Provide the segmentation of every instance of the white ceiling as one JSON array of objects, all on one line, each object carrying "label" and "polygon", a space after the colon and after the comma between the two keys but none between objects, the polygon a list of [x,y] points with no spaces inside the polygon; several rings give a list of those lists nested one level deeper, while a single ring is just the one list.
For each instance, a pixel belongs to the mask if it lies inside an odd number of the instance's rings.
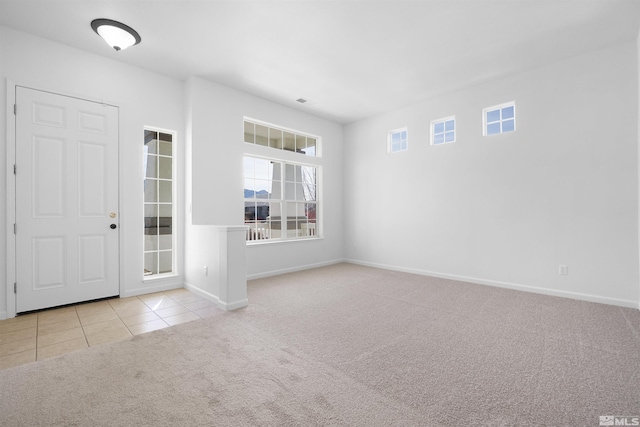
[{"label": "white ceiling", "polygon": [[[221,1],[157,0],[153,1],[51,0],[0,0],[0,24],[104,56],[181,79],[198,76],[342,123],[346,123],[509,74],[637,38],[640,15],[640,0],[482,0],[364,1],[360,0],[272,1]],[[90,22],[97,18],[107,18],[120,21],[136,29],[142,37],[141,44],[120,52],[113,51],[90,29]],[[300,97],[314,100],[312,105],[302,106],[294,101]]]}]

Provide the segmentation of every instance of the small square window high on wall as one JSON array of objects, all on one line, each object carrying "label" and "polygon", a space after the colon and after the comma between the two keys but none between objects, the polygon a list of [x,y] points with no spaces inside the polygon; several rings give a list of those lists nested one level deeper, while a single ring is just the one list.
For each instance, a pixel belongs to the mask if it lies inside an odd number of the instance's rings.
[{"label": "small square window high on wall", "polygon": [[516,131],[515,114],[515,101],[511,102],[502,104],[483,109],[483,135],[486,136],[499,134]]},{"label": "small square window high on wall", "polygon": [[408,148],[408,133],[407,128],[403,128],[395,130],[389,132],[387,141],[388,145],[388,152],[393,153],[402,151],[406,151]]},{"label": "small square window high on wall", "polygon": [[438,145],[442,144],[455,142],[455,116],[448,117],[431,121],[431,145]]}]

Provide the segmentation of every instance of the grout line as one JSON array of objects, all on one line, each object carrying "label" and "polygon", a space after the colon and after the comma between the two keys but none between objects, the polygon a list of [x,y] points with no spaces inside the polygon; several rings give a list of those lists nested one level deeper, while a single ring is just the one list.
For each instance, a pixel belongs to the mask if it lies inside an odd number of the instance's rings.
[{"label": "grout line", "polygon": [[40,313],[36,314],[36,341],[35,356],[35,360],[33,361],[38,361],[38,341],[40,336],[39,332],[40,320]]},{"label": "grout line", "polygon": [[[170,295],[163,292],[160,296],[178,304],[171,307],[165,307],[169,308],[181,306],[187,309],[187,311],[173,316],[178,316],[190,313],[195,314],[198,319],[202,319],[202,317],[185,305],[195,302],[191,300],[189,302],[183,303],[175,299]],[[38,361],[39,351],[40,349],[38,345],[40,338],[41,338],[39,330],[41,320],[40,318],[41,314],[51,312],[48,310],[44,310],[36,314],[36,331],[35,354],[34,361]],[[91,347],[85,330],[85,326],[81,320],[78,312],[77,307],[84,304],[80,303],[72,307],[80,326],[87,348]],[[151,321],[161,320],[166,326],[164,327],[169,327],[173,326],[157,313],[157,311],[162,309],[155,310],[138,296],[134,298],[152,311],[149,312],[155,314],[158,318]],[[108,301],[110,309],[116,314],[118,319],[131,335],[135,336],[132,331],[131,328],[147,322],[143,322],[139,324],[127,326],[124,322],[122,317]],[[141,315],[145,313],[137,313]],[[49,344],[54,345],[59,343]],[[65,340],[60,342],[66,342]],[[56,308],[50,309],[55,310]],[[187,292],[192,293],[187,290]],[[49,346],[45,346],[44,348]]]}]

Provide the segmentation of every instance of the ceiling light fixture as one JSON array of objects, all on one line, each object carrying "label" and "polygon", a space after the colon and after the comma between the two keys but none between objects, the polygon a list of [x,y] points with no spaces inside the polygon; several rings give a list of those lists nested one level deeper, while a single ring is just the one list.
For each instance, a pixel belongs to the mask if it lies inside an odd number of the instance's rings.
[{"label": "ceiling light fixture", "polygon": [[141,39],[140,35],[130,27],[126,25],[116,21],[108,19],[96,19],[91,22],[92,29],[99,35],[112,47],[117,51],[123,50],[129,47],[140,43]]}]

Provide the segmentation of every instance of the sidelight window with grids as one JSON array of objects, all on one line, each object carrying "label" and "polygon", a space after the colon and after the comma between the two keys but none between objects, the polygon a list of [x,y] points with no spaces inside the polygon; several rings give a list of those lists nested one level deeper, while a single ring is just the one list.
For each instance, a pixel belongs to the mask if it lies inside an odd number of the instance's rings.
[{"label": "sidelight window with grids", "polygon": [[144,193],[144,274],[145,278],[175,273],[175,236],[173,232],[175,218],[174,201],[174,149],[175,133],[150,129],[144,129],[144,152],[143,159],[144,181],[143,189]]}]

